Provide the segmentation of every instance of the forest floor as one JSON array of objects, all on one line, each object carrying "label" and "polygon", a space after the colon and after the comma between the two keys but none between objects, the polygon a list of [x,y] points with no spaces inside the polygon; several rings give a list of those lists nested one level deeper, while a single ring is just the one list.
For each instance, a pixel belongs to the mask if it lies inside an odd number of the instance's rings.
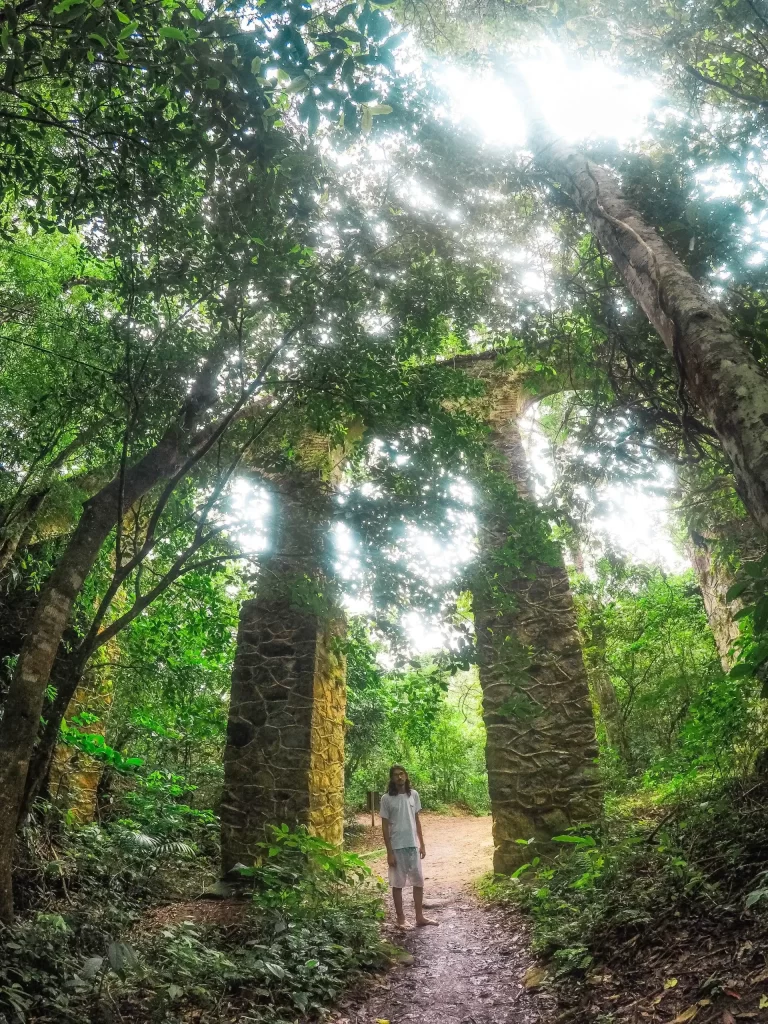
[{"label": "forest floor", "polygon": [[[525,978],[532,965],[524,929],[518,917],[507,912],[482,906],[474,893],[472,882],[492,869],[491,818],[424,814],[422,818],[427,854],[424,864],[426,906],[439,926],[401,931],[395,928],[390,904],[385,928],[391,941],[408,951],[398,966],[352,995],[330,1019],[336,1024],[408,1024],[533,1024],[547,1014],[552,997],[526,988]],[[375,873],[386,878],[386,858],[380,851],[381,833],[379,824],[371,830],[370,817],[356,848],[378,851],[368,860]],[[366,818],[360,817],[360,825],[365,826]],[[407,912],[413,920],[412,904]]]}]

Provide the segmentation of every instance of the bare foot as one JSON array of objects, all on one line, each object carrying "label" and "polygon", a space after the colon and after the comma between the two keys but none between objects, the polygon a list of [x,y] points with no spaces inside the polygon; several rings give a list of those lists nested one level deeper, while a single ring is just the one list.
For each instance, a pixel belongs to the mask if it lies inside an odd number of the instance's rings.
[{"label": "bare foot", "polygon": [[416,920],[416,924],[418,927],[433,926],[439,926],[439,922],[423,917]]},{"label": "bare foot", "polygon": [[400,930],[410,930],[410,926],[405,918],[397,920],[396,927]]}]

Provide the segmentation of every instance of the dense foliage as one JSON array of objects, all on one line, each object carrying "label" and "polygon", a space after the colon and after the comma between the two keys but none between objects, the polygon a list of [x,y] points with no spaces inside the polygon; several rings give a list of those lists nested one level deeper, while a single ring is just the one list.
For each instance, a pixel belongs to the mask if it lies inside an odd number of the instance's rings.
[{"label": "dense foliage", "polygon": [[[498,615],[516,605],[507,583],[557,563],[560,538],[573,558],[572,589],[600,742],[607,820],[558,837],[571,854],[532,865],[500,888],[533,915],[536,947],[554,960],[553,974],[593,979],[633,943],[657,952],[671,936],[667,918],[707,933],[720,921],[760,942],[764,883],[768,563],[744,475],[765,469],[740,462],[733,439],[762,437],[766,415],[751,418],[749,387],[726,398],[733,422],[695,399],[699,382],[688,334],[707,317],[675,322],[671,284],[647,240],[666,242],[681,276],[718,304],[739,347],[758,369],[768,366],[766,154],[768,150],[768,17],[753,0],[623,0],[402,2],[5,0],[0,9],[0,922],[0,1018],[35,1019],[218,1020],[234,1014],[274,1021],[322,1012],[356,973],[383,962],[379,894],[360,863],[302,832],[280,829],[234,891],[208,915],[190,901],[217,878],[217,820],[239,605],[248,595],[273,593],[322,618],[357,609],[336,652],[347,664],[346,784],[350,814],[384,786],[390,762],[405,762],[427,808],[489,811],[477,654],[468,591],[483,595]],[[568,91],[567,62],[586,58],[655,83],[645,129],[629,140],[592,136],[576,144],[631,202],[652,298],[631,300],[626,267],[604,240],[627,225],[572,191],[544,157],[484,143],[451,116],[450,103],[421,47],[441,53],[468,84],[503,89],[493,74],[539,51],[539,75]],[[595,540],[591,527],[607,487],[655,488],[666,477],[678,548],[692,563],[687,573],[636,563]],[[514,416],[545,397],[542,426],[554,450],[555,484],[541,505],[525,499],[488,437],[498,395],[483,366],[505,379]],[[413,635],[436,623],[448,641],[440,653],[414,655]],[[487,537],[500,522],[504,539],[489,558]]]},{"label": "dense foliage", "polygon": [[[299,1013],[320,1011],[359,973],[380,965],[391,955],[379,936],[380,894],[363,862],[303,833],[277,829],[272,842],[264,846],[262,863],[242,880],[242,901],[224,904],[183,902],[198,893],[201,877],[215,878],[216,822],[214,816],[174,802],[174,787],[156,784],[125,795],[122,807],[133,815],[104,826],[61,822],[56,838],[56,856],[31,881],[36,910],[0,936],[0,1009],[9,1019],[51,1021],[98,1019],[116,1010],[134,1020],[180,1021],[195,1007],[200,1020],[217,1020],[223,1006],[252,1020],[291,1021]],[[177,900],[168,911],[168,896]],[[206,907],[220,912],[205,915]]]},{"label": "dense foliage", "polygon": [[441,810],[460,804],[475,813],[487,813],[489,805],[484,758],[484,736],[479,685],[473,672],[450,674],[436,662],[424,658],[401,671],[386,671],[376,660],[376,647],[370,642],[361,623],[352,625],[346,647],[348,662],[348,729],[346,741],[346,796],[349,807],[358,810],[367,806],[368,793],[382,794],[386,788],[391,763],[407,764],[410,778],[426,809]]}]

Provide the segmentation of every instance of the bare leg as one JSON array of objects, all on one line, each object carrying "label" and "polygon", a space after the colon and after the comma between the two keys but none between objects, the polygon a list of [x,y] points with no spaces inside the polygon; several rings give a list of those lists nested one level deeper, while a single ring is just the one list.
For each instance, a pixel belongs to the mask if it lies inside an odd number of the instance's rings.
[{"label": "bare leg", "polygon": [[[423,888],[414,886],[413,891],[413,895],[416,919],[416,924],[420,926],[437,925],[437,922],[429,919],[424,916],[423,909]],[[402,901],[402,892],[401,899]]]},{"label": "bare leg", "polygon": [[395,908],[398,925],[403,926],[406,924],[406,920],[403,908],[403,893],[402,888],[392,888],[392,895]]}]

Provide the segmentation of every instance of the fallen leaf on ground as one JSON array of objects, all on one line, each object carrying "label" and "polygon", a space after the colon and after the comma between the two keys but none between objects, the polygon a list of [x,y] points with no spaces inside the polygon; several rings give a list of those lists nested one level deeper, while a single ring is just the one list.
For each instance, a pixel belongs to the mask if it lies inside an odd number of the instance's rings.
[{"label": "fallen leaf on ground", "polygon": [[711,1001],[712,1000],[706,999],[699,1001],[680,1013],[670,1024],[686,1024],[694,1019],[702,1007],[710,1005]]},{"label": "fallen leaf on ground", "polygon": [[670,978],[664,981],[664,989],[667,990],[677,986],[679,980],[675,978]]},{"label": "fallen leaf on ground", "polygon": [[768,1008],[768,997],[764,993],[760,998],[759,1007],[761,1009]]},{"label": "fallen leaf on ground", "polygon": [[729,1010],[725,1009],[722,1013],[722,1024],[737,1024],[733,1015]]},{"label": "fallen leaf on ground", "polygon": [[523,983],[526,989],[532,989],[540,987],[547,978],[547,972],[545,968],[541,967],[530,967],[525,973]]}]

